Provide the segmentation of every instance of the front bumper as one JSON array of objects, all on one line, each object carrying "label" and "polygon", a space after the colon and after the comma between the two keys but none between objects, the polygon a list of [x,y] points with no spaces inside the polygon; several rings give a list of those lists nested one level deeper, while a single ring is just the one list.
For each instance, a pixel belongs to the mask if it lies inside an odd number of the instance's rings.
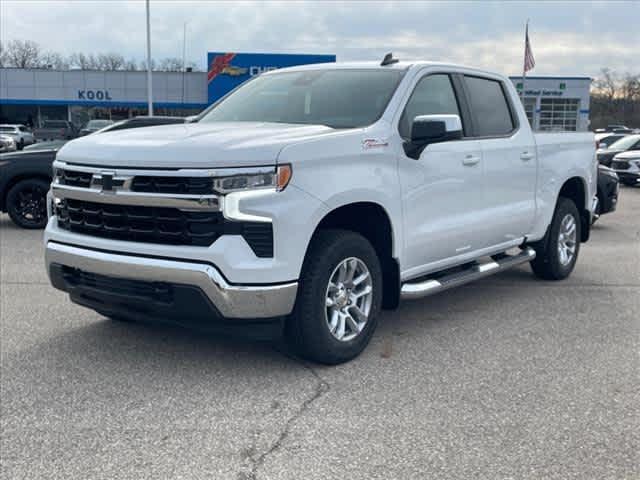
[{"label": "front bumper", "polygon": [[[135,292],[122,291],[127,281],[142,282],[146,285],[156,285],[173,290],[177,287],[179,292],[184,287],[198,290],[213,308],[212,315],[228,319],[263,319],[280,317],[290,314],[293,308],[297,292],[298,283],[294,282],[272,285],[235,285],[228,283],[216,268],[209,264],[119,254],[68,245],[49,240],[46,245],[45,260],[50,279],[54,286],[71,294],[73,300],[78,300],[78,296],[89,291],[91,295],[85,297],[95,299],[105,305],[101,309],[87,302],[79,302],[96,309],[108,312],[113,311],[116,303],[125,308],[129,305],[135,311],[144,306],[145,302],[134,302],[130,299],[135,296]],[[119,293],[100,287],[103,282],[95,282],[78,286],[64,277],[63,271],[94,274],[107,279],[120,279],[125,283],[120,283]],[[171,296],[163,299],[160,303],[171,304],[172,300]],[[151,306],[153,302],[150,298],[147,303]],[[167,307],[154,310],[172,309]]]}]

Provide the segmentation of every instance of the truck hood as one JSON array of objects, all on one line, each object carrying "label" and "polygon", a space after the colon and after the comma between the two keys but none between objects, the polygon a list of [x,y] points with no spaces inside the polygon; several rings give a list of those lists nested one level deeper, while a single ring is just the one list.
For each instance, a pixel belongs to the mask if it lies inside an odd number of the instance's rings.
[{"label": "truck hood", "polygon": [[157,168],[206,168],[272,165],[277,162],[278,154],[284,146],[336,132],[333,128],[319,125],[298,125],[273,123],[223,122],[212,123],[180,124],[148,127],[94,134],[68,142],[58,153],[57,160],[92,165],[116,167]]}]

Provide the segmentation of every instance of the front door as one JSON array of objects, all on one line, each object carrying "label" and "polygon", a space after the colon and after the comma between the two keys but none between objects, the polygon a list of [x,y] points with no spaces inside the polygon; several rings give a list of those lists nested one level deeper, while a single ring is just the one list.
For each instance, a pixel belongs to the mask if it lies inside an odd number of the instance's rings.
[{"label": "front door", "polygon": [[[484,240],[475,233],[481,230],[481,215],[477,215],[483,206],[483,163],[481,147],[477,140],[464,139],[431,144],[424,149],[417,160],[401,154],[399,160],[399,169],[404,217],[404,234],[405,244],[403,264],[407,268],[402,272],[405,279],[433,270],[452,262],[455,257],[465,256],[481,248]],[[459,103],[449,75],[439,73],[425,76],[418,81],[400,119],[399,134],[406,141],[410,136],[411,123],[416,116],[436,114],[452,114],[460,116]]]}]

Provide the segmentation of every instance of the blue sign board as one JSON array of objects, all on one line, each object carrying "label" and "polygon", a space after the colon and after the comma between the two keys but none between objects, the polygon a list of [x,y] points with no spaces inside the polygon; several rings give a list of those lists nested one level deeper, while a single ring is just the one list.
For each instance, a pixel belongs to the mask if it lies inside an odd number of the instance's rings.
[{"label": "blue sign board", "polygon": [[306,64],[336,62],[336,55],[282,54],[233,53],[216,52],[208,52],[207,64],[208,68],[207,80],[208,84],[208,101],[210,105],[238,85],[252,77],[266,71],[287,67]]}]

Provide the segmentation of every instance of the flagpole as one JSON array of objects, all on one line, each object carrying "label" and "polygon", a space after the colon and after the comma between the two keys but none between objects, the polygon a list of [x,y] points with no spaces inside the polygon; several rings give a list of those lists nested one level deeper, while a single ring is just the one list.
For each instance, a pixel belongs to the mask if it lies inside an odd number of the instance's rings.
[{"label": "flagpole", "polygon": [[525,51],[523,59],[523,69],[522,82],[521,101],[524,109],[525,107],[525,101],[526,79],[526,57],[527,53],[526,48],[528,33],[528,27],[529,19],[527,19],[525,30]]}]

